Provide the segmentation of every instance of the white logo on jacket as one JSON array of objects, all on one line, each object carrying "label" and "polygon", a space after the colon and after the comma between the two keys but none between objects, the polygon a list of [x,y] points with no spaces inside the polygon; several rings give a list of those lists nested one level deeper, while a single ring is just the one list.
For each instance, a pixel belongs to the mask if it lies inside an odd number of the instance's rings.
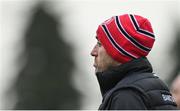
[{"label": "white logo on jacket", "polygon": [[168,101],[175,102],[175,101],[171,95],[163,94],[162,93],[162,97],[164,101]]}]

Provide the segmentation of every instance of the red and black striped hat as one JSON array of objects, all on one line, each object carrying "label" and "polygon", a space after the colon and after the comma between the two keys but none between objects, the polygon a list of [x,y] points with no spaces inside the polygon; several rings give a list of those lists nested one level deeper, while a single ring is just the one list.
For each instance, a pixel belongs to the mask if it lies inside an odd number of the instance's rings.
[{"label": "red and black striped hat", "polygon": [[97,33],[97,37],[106,50],[107,52],[112,58],[121,63],[125,63],[133,59],[137,59],[138,58],[147,56],[149,52],[150,52],[155,40],[155,38],[151,24],[148,19],[138,15],[126,14],[118,16],[116,16],[112,17],[104,22],[100,25],[99,26],[96,33]]}]

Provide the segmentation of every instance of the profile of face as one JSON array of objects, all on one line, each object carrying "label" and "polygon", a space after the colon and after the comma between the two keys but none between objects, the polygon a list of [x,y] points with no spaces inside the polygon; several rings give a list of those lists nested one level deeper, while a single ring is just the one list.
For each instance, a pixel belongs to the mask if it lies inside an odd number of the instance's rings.
[{"label": "profile of face", "polygon": [[115,66],[121,64],[111,58],[107,53],[105,49],[101,43],[99,42],[101,41],[97,41],[97,43],[94,47],[91,52],[91,56],[95,57],[94,58],[94,62],[95,72],[102,72],[106,70],[110,67]]},{"label": "profile of face", "polygon": [[180,75],[178,76],[177,77],[173,82],[171,87],[171,91],[172,95],[175,100],[178,107],[180,110]]}]

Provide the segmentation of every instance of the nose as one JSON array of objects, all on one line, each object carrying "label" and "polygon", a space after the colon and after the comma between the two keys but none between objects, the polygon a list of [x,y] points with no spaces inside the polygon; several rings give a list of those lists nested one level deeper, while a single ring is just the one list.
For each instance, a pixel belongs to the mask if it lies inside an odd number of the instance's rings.
[{"label": "nose", "polygon": [[97,45],[95,45],[91,52],[91,56],[95,56],[95,58],[98,54],[97,49],[98,51]]}]

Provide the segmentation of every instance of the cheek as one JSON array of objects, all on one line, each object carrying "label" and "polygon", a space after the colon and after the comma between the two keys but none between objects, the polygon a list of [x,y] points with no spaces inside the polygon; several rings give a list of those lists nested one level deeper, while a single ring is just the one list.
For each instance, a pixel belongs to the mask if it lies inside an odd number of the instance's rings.
[{"label": "cheek", "polygon": [[101,49],[99,49],[98,54],[97,58],[96,56],[96,60],[98,64],[98,65],[102,65],[104,61],[104,51]]},{"label": "cheek", "polygon": [[99,56],[99,60],[102,61],[106,60],[105,59],[106,54],[104,50],[100,50],[98,56]]},{"label": "cheek", "polygon": [[102,52],[99,52],[97,58],[96,56],[96,60],[99,66],[102,62],[103,60],[102,56],[103,57],[101,53]]},{"label": "cheek", "polygon": [[109,63],[110,59],[109,61],[109,55],[108,57],[107,53],[103,50],[99,52],[99,62],[101,66],[105,68]]}]

